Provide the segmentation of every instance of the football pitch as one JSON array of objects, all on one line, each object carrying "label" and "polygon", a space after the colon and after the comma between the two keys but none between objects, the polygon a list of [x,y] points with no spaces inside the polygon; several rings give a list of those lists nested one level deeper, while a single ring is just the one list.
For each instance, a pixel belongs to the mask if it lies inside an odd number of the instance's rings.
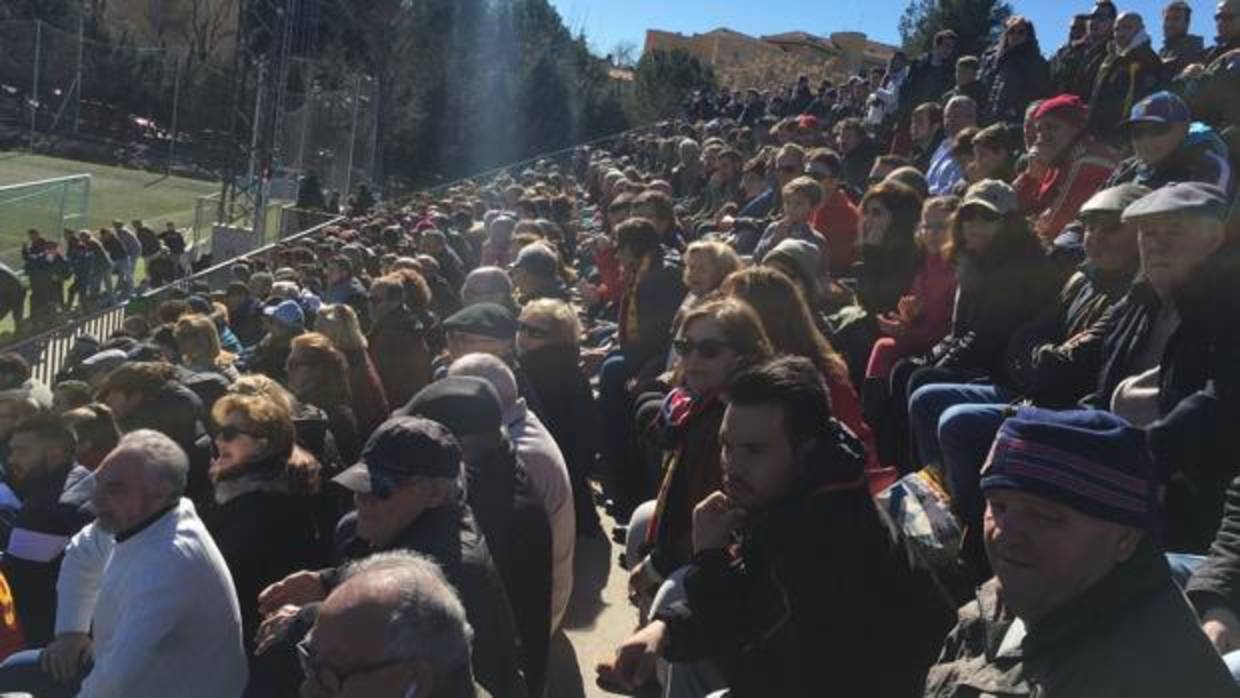
[{"label": "football pitch", "polygon": [[[10,185],[81,174],[91,174],[88,224],[92,232],[109,225],[115,218],[127,221],[140,217],[157,230],[162,230],[165,221],[172,221],[179,227],[188,227],[193,221],[195,201],[198,197],[219,191],[219,183],[178,177],[164,177],[158,173],[114,167],[19,152],[0,151],[0,186]],[[20,246],[25,241],[27,225],[21,221],[6,217],[4,209],[0,209],[0,259],[11,265],[20,265]],[[43,230],[44,236],[60,240],[60,230]]]}]

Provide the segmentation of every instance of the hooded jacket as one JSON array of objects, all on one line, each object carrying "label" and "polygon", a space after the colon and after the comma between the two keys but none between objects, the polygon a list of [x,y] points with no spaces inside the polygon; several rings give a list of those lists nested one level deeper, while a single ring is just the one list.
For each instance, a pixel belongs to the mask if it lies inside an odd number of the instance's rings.
[{"label": "hooded jacket", "polygon": [[1052,89],[1050,66],[1042,56],[1035,41],[1026,40],[1025,42],[1002,52],[988,52],[984,57],[982,79],[991,85],[985,101],[977,106],[993,120],[1011,123],[1023,123],[1026,109],[1031,102],[1048,96]]}]

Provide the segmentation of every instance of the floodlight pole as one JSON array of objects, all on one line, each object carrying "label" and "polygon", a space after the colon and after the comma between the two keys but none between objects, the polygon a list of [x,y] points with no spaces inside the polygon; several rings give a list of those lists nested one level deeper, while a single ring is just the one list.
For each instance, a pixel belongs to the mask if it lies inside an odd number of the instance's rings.
[{"label": "floodlight pole", "polygon": [[356,149],[356,137],[360,106],[360,101],[361,83],[362,77],[360,73],[355,76],[355,86],[353,102],[352,123],[350,137],[348,164],[346,174],[344,191],[342,196],[347,200],[352,191],[351,187],[354,161],[354,157]]},{"label": "floodlight pole", "polygon": [[30,103],[31,111],[31,126],[29,140],[29,146],[32,152],[35,146],[35,135],[37,128],[37,115],[39,99],[40,66],[41,46],[41,20],[35,19],[35,47],[33,73],[32,94]]},{"label": "floodlight pole", "polygon": [[80,120],[80,109],[83,92],[83,66],[84,44],[84,8],[79,7],[78,37],[78,41],[75,85],[76,89],[76,95],[73,130],[76,135],[79,132]]},{"label": "floodlight pole", "polygon": [[[171,122],[171,130],[169,142],[169,146],[167,170],[168,175],[171,176],[177,136],[182,70],[182,64],[180,60],[176,60],[176,64],[174,84],[174,91]],[[185,59],[188,60],[188,53]]]}]

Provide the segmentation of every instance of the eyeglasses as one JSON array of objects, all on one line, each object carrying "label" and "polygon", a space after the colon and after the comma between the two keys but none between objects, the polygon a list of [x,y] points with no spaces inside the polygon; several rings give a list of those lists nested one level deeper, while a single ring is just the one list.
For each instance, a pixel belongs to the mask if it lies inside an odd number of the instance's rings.
[{"label": "eyeglasses", "polygon": [[716,339],[707,339],[696,341],[685,338],[680,338],[673,341],[672,345],[677,354],[682,357],[687,358],[696,351],[702,358],[710,360],[718,358],[727,350],[731,348],[730,344],[724,341]]},{"label": "eyeglasses", "polygon": [[1157,122],[1151,123],[1138,123],[1131,126],[1129,132],[1132,139],[1158,138],[1169,134],[1172,128],[1172,124]]},{"label": "eyeglasses", "polygon": [[523,333],[534,339],[544,339],[550,336],[551,332],[550,330],[527,323],[519,323],[518,330]]},{"label": "eyeglasses", "polygon": [[224,425],[216,433],[217,438],[225,442],[232,442],[242,435],[249,436],[253,438],[262,438],[262,435],[253,432],[247,431],[232,425]]},{"label": "eyeglasses", "polygon": [[409,660],[405,657],[390,659],[363,665],[347,670],[342,670],[331,666],[322,661],[314,654],[309,645],[307,640],[300,641],[296,646],[300,667],[304,675],[320,687],[333,694],[340,692],[347,681],[354,677],[383,670]]}]

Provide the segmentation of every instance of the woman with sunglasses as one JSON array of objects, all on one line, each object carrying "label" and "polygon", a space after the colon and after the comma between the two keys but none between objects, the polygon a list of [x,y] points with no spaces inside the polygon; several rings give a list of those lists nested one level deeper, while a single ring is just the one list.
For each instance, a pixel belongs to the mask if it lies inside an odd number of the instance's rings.
[{"label": "woman with sunglasses", "polygon": [[1026,108],[1031,101],[1051,95],[1052,86],[1049,65],[1041,53],[1033,24],[1027,18],[1017,15],[1006,19],[1004,31],[997,44],[987,51],[983,58],[982,81],[991,85],[988,103],[980,106],[992,121],[1020,124],[1023,120]]},{"label": "woman with sunglasses", "polygon": [[722,294],[744,301],[758,313],[766,333],[777,353],[804,357],[812,361],[824,378],[829,390],[832,415],[846,426],[865,444],[867,454],[867,474],[871,490],[877,492],[894,480],[893,472],[879,463],[873,431],[863,419],[860,400],[850,380],[847,364],[827,339],[814,325],[809,307],[799,287],[784,273],[769,267],[756,267],[734,273],[727,278],[721,288]]},{"label": "woman with sunglasses", "polygon": [[759,363],[772,355],[772,347],[754,310],[742,301],[732,298],[710,301],[689,311],[672,345],[679,359],[674,375],[675,388],[667,395],[649,395],[638,403],[638,421],[650,423],[645,435],[664,452],[662,481],[656,500],[639,506],[630,519],[625,557],[630,567],[630,597],[644,612],[660,583],[691,559],[692,512],[697,503],[719,488],[722,476],[718,435],[726,405],[720,397],[731,377],[744,367]]},{"label": "woman with sunglasses", "polygon": [[261,590],[297,570],[318,568],[326,561],[320,553],[316,515],[321,485],[319,463],[296,447],[293,420],[287,405],[263,395],[232,395],[219,399],[213,407],[215,456],[208,471],[213,485],[215,506],[204,513],[204,520],[231,573],[241,613],[244,640],[252,667],[247,696],[275,695],[263,662],[253,662],[254,640],[260,620],[256,601]]},{"label": "woman with sunglasses", "polygon": [[543,405],[539,414],[564,456],[569,471],[579,534],[598,535],[602,530],[588,481],[597,455],[600,425],[589,381],[582,369],[579,341],[582,330],[575,311],[567,302],[551,299],[539,299],[525,305],[519,317],[516,344],[522,368]]}]

